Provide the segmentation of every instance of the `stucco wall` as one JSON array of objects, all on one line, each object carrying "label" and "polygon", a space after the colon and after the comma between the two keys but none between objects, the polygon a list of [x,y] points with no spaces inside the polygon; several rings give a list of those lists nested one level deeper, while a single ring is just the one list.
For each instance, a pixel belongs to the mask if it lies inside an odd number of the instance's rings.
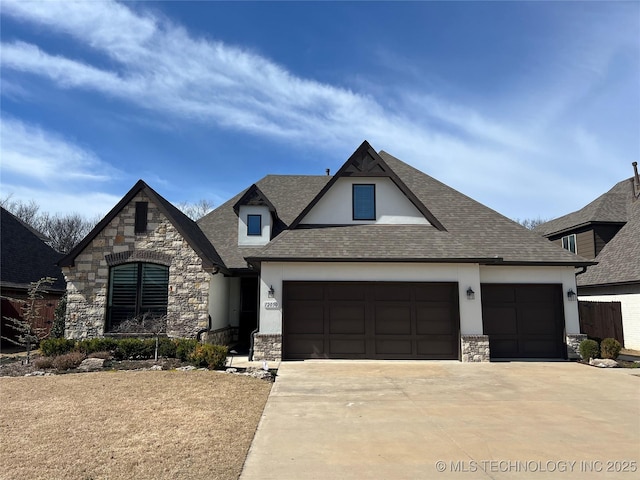
[{"label": "stucco wall", "polygon": [[[203,270],[201,259],[171,223],[144,193],[140,192],[76,258],[74,267],[63,267],[68,293],[65,335],[70,338],[100,337],[104,334],[108,290],[109,264],[144,261],[169,265],[168,319],[167,335],[179,337],[194,337],[200,329],[208,327],[208,297],[211,275]],[[148,201],[148,232],[141,234],[134,234],[135,216],[135,204],[139,201]],[[120,259],[109,257],[114,254],[120,254]]]},{"label": "stucco wall", "polygon": [[228,277],[225,277],[221,274],[211,275],[209,294],[209,314],[211,318],[211,323],[210,328],[213,330],[221,329],[230,325],[229,318],[230,282]]},{"label": "stucco wall", "polygon": [[621,305],[623,329],[625,348],[640,350],[640,285],[625,287],[625,294],[614,288],[608,289],[600,289],[600,291],[595,291],[593,295],[580,295],[579,300],[599,302],[610,302],[619,301]]},{"label": "stucco wall", "polygon": [[[428,221],[389,178],[371,177],[355,177],[353,178],[339,178],[331,188],[303,219],[301,223],[306,224],[369,224],[373,223],[384,224],[429,224]],[[352,213],[352,184],[376,184],[376,221],[354,221]]]},{"label": "stucco wall", "polygon": [[[271,241],[271,231],[272,223],[271,214],[267,206],[253,205],[242,205],[239,210],[238,221],[238,245],[252,246],[259,245],[265,245]],[[261,215],[261,235],[248,235],[247,233],[248,215]]]}]

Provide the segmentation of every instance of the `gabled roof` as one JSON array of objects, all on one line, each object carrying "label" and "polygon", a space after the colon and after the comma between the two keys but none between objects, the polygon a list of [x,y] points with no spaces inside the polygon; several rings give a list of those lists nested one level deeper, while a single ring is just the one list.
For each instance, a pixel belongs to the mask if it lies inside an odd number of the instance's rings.
[{"label": "gabled roof", "polygon": [[441,223],[443,230],[429,225],[365,225],[338,227],[298,229],[287,231],[250,257],[252,261],[268,260],[297,261],[301,259],[320,261],[394,261],[469,262],[487,264],[520,265],[563,265],[572,266],[591,265],[595,263],[567,251],[503,216],[392,156],[382,150],[378,155],[405,186],[431,213]]},{"label": "gabled roof", "polygon": [[143,191],[160,210],[201,258],[205,269],[211,269],[215,267],[225,269],[225,265],[214,247],[195,222],[146,184],[143,180],[139,180],[125,196],[118,203],[75,248],[59,261],[58,266],[73,266],[75,259],[91,242],[120,212],[124,207],[130,203],[139,192]]},{"label": "gabled roof", "polygon": [[233,209],[237,216],[239,212],[240,206],[245,205],[262,205],[267,206],[272,213],[277,217],[277,212],[274,206],[256,184],[252,184],[234,205]]},{"label": "gabled roof", "polygon": [[401,191],[409,200],[436,229],[441,230],[446,230],[439,221],[415,195],[372,147],[369,143],[365,140],[317,195],[302,211],[289,227],[296,228],[303,219],[335,183],[339,178],[346,177],[387,177],[391,179]]},{"label": "gabled roof", "polygon": [[55,283],[47,289],[57,291],[64,291],[66,285],[61,270],[56,264],[62,255],[43,242],[40,234],[5,209],[1,207],[0,238],[0,283],[3,287],[28,288],[30,284],[44,277],[51,277],[56,279]]},{"label": "gabled roof", "polygon": [[577,277],[578,286],[588,286],[633,283],[640,283],[640,199],[629,205],[629,220],[615,236],[612,240],[605,245],[596,259],[599,264],[589,268],[586,273]]},{"label": "gabled roof", "polygon": [[633,198],[631,184],[632,179],[627,179],[618,183],[608,191],[591,202],[581,209],[537,226],[534,230],[537,233],[546,237],[563,233],[587,225],[597,223],[606,223],[623,224],[628,221],[629,209]]}]

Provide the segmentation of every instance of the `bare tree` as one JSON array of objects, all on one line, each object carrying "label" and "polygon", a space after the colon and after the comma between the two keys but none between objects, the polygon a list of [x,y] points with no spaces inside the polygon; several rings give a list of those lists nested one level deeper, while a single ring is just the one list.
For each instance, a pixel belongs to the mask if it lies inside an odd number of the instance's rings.
[{"label": "bare tree", "polygon": [[177,208],[190,218],[195,221],[201,218],[211,211],[214,207],[214,203],[207,199],[201,199],[194,203],[186,202],[182,202],[177,205]]},{"label": "bare tree", "polygon": [[27,203],[20,200],[14,200],[12,194],[7,194],[0,201],[0,206],[9,211],[15,216],[37,230],[41,230],[38,228],[39,220],[39,213],[40,207],[33,199]]},{"label": "bare tree", "polygon": [[518,219],[520,218],[513,219],[518,223],[519,223],[526,228],[530,230],[532,230],[536,227],[550,220],[546,219],[545,219],[539,216],[536,218],[532,218]]},{"label": "bare tree", "polygon": [[28,292],[28,296],[27,300],[10,298],[12,300],[21,303],[22,318],[8,317],[3,317],[17,334],[15,338],[2,336],[1,338],[17,345],[26,347],[27,351],[26,364],[29,364],[31,347],[48,336],[46,328],[38,328],[34,326],[40,316],[41,304],[40,300],[44,298],[42,294],[46,291],[46,287],[54,283],[56,279],[49,277],[44,277],[35,282],[31,282]]},{"label": "bare tree", "polygon": [[145,313],[136,317],[123,321],[118,327],[118,332],[125,333],[150,333],[154,335],[155,339],[155,361],[158,361],[159,337],[166,332],[167,324],[167,315],[155,315],[149,312],[145,312]]}]

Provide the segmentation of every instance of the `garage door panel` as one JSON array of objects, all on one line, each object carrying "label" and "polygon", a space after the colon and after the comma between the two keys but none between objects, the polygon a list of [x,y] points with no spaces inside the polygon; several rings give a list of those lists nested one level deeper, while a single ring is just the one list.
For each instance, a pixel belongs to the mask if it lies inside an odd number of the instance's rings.
[{"label": "garage door panel", "polygon": [[483,324],[484,333],[489,336],[491,358],[560,358],[566,355],[563,336],[564,328],[564,313],[562,301],[562,286],[558,284],[505,284],[501,285],[481,284]]},{"label": "garage door panel", "polygon": [[517,309],[514,307],[485,307],[483,311],[484,333],[488,335],[496,334],[503,335],[515,335],[517,332]]},{"label": "garage door panel", "polygon": [[323,306],[322,302],[310,301],[291,301],[287,308],[292,318],[296,320],[288,323],[287,328],[288,333],[295,333],[320,334],[324,333],[324,329]]},{"label": "garage door panel", "polygon": [[416,332],[418,335],[437,334],[453,334],[455,326],[451,321],[452,311],[450,307],[432,307],[418,306],[416,309]]},{"label": "garage door panel", "polygon": [[407,305],[405,306],[399,306],[396,304],[376,304],[374,308],[375,322],[374,335],[398,334],[411,335],[411,307]]},{"label": "garage door panel", "polygon": [[334,334],[360,334],[364,335],[365,331],[365,306],[362,304],[348,304],[341,303],[337,304],[333,304],[328,308],[329,314],[329,333]]},{"label": "garage door panel", "polygon": [[[458,285],[453,283],[439,284],[413,282],[285,282],[283,286],[283,351],[285,358],[382,358],[397,359],[430,358],[457,359],[459,354],[459,312],[457,302]],[[305,288],[297,288],[303,283]]]}]

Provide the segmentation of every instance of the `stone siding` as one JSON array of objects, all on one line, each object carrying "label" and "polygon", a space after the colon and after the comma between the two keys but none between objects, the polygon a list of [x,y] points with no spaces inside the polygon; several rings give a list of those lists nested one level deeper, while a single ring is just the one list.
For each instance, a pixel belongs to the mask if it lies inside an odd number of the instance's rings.
[{"label": "stone siding", "polygon": [[212,331],[206,332],[202,335],[202,342],[217,345],[230,345],[233,340],[233,333],[234,329],[231,327],[225,327],[220,329]]},{"label": "stone siding", "polygon": [[258,333],[254,335],[253,354],[252,361],[280,361],[282,358],[282,334],[260,334]]},{"label": "stone siding", "polygon": [[581,359],[579,352],[579,346],[581,342],[587,338],[587,334],[566,334],[567,358],[570,359]]},{"label": "stone siding", "polygon": [[[137,261],[157,263],[169,266],[169,289],[167,313],[167,336],[195,338],[198,331],[209,327],[208,306],[208,297],[210,274],[202,268],[202,260],[155,204],[141,190],[76,258],[73,267],[63,267],[68,293],[65,337],[78,339],[104,336],[110,266]],[[135,202],[148,201],[148,217],[147,232],[135,234]]]},{"label": "stone siding", "polygon": [[490,362],[490,356],[489,337],[486,335],[461,335],[461,340],[462,362]]}]

